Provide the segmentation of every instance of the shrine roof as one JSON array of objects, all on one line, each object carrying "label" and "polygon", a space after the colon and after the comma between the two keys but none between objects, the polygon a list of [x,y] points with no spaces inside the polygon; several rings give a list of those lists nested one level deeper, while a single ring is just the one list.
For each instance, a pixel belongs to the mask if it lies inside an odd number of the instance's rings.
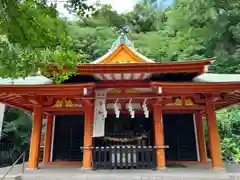
[{"label": "shrine roof", "polygon": [[[148,58],[137,51],[134,47],[133,42],[129,40],[127,36],[122,33],[118,38],[113,44],[107,53],[91,63],[85,63],[76,65],[77,67],[77,72],[80,76],[89,75],[99,80],[109,80],[109,78],[98,78],[101,76],[115,76],[115,75],[124,77],[124,76],[128,77],[131,72],[130,78],[131,76],[132,78],[134,73],[139,75],[144,78],[141,79],[149,79],[149,77],[153,75],[156,77],[156,75],[177,74],[186,75],[191,76],[191,79],[202,73],[208,72],[208,67],[216,58],[211,58],[199,60],[198,61],[190,60],[186,62],[182,61],[168,62],[158,62]],[[48,74],[55,73],[53,72],[62,73],[69,68],[66,66],[59,68],[53,65],[50,66],[46,67],[46,71],[48,71]],[[123,78],[116,78],[116,80],[127,80],[129,79]]]},{"label": "shrine roof", "polygon": [[154,63],[154,61],[150,59],[138,52],[137,51],[134,47],[134,46],[133,42],[129,40],[127,36],[123,34],[121,34],[118,38],[112,45],[112,46],[107,53],[91,63],[92,64],[96,64],[123,63],[145,63]]},{"label": "shrine roof", "polygon": [[[53,80],[43,76],[30,76],[25,78],[11,79],[4,79],[0,78],[0,102],[32,111],[36,105],[43,105],[48,106],[55,99],[62,97],[66,98],[70,97],[81,103],[83,98],[93,98],[95,88],[148,88],[153,89],[162,88],[162,94],[169,95],[179,96],[179,94],[194,96],[205,93],[207,94],[218,94],[217,109],[239,102],[240,92],[240,75],[220,74],[214,74],[208,73],[208,67],[216,58],[211,58],[198,61],[178,62],[156,62],[144,56],[136,51],[132,42],[126,36],[122,35],[113,43],[110,51],[92,63],[76,65],[78,74],[74,80],[70,78],[63,84],[54,84]],[[51,72],[55,71],[64,72],[65,68],[59,69],[52,65],[48,70]],[[159,95],[155,93],[156,99]],[[222,93],[226,98],[221,97]]]},{"label": "shrine roof", "polygon": [[198,82],[240,82],[240,74],[218,74],[208,73],[204,73],[194,78],[193,81]]},{"label": "shrine roof", "polygon": [[49,84],[53,84],[53,80],[46,78],[48,77],[42,76],[29,76],[25,78],[9,79],[11,78],[0,78],[0,85],[40,85]]}]

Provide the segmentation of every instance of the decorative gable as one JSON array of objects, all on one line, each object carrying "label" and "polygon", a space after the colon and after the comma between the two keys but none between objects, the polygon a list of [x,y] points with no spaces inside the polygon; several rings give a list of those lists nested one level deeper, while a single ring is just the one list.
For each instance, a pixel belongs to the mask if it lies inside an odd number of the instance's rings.
[{"label": "decorative gable", "polygon": [[107,57],[101,62],[99,62],[105,64],[110,63],[142,63],[146,62],[146,61],[137,56],[125,45],[120,45],[111,55]]},{"label": "decorative gable", "polygon": [[136,51],[134,48],[133,44],[127,37],[127,36],[122,34],[113,44],[111,48],[108,53],[101,57],[97,60],[92,63],[95,64],[106,64],[125,63],[154,63],[154,61],[149,59]]}]

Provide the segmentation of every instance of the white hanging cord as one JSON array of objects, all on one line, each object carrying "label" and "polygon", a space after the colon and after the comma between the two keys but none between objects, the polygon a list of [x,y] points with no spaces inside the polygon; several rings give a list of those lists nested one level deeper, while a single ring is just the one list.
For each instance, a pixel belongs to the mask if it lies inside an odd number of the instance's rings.
[{"label": "white hanging cord", "polygon": [[114,104],[114,109],[116,117],[117,118],[121,117],[120,116],[120,111],[117,105],[118,99],[117,99]]},{"label": "white hanging cord", "polygon": [[131,117],[131,118],[135,118],[135,110],[134,112],[132,104],[132,100],[131,98],[128,105],[128,109],[130,113]]},{"label": "white hanging cord", "polygon": [[147,102],[147,98],[145,98],[142,106],[144,113],[145,117],[148,118],[149,118],[149,112],[146,102]]}]

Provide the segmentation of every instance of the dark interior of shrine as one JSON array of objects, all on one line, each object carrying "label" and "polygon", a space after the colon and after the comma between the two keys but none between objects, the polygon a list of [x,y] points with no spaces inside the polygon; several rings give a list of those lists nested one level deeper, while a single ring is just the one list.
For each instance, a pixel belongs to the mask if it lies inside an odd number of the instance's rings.
[{"label": "dark interior of shrine", "polygon": [[[144,114],[136,114],[134,119],[132,119],[129,114],[121,114],[120,118],[116,118],[115,114],[109,114],[105,121],[105,137],[93,138],[94,147],[99,147],[119,145],[154,146],[154,142],[153,119],[151,114],[149,118],[145,118]],[[193,115],[191,114],[164,114],[163,118],[164,126],[164,133],[165,145],[170,146],[166,151],[166,161],[197,161],[197,150],[194,126]],[[56,116],[55,121],[53,152],[53,161],[82,161],[83,151],[79,148],[83,146],[84,130],[84,115],[63,115],[61,116]],[[119,140],[124,138],[130,141],[123,142]]]}]

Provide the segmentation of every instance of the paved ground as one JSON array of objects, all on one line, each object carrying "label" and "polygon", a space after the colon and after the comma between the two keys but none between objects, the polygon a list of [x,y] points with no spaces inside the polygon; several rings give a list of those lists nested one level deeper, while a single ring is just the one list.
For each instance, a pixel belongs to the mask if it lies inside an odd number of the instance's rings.
[{"label": "paved ground", "polygon": [[[140,170],[110,170],[88,171],[83,171],[79,166],[73,165],[51,165],[45,166],[41,165],[39,170],[26,170],[22,177],[22,180],[218,180],[226,180],[231,178],[231,180],[240,180],[240,168],[237,168],[236,165],[224,165],[227,172],[224,170],[218,170],[216,171],[211,169],[211,164],[207,165],[191,165],[186,168],[169,168],[164,171]],[[12,176],[19,174],[21,171],[21,165],[17,165],[10,174]],[[9,167],[7,168],[0,168],[0,175],[7,171]],[[11,180],[14,178],[8,178]]]}]

